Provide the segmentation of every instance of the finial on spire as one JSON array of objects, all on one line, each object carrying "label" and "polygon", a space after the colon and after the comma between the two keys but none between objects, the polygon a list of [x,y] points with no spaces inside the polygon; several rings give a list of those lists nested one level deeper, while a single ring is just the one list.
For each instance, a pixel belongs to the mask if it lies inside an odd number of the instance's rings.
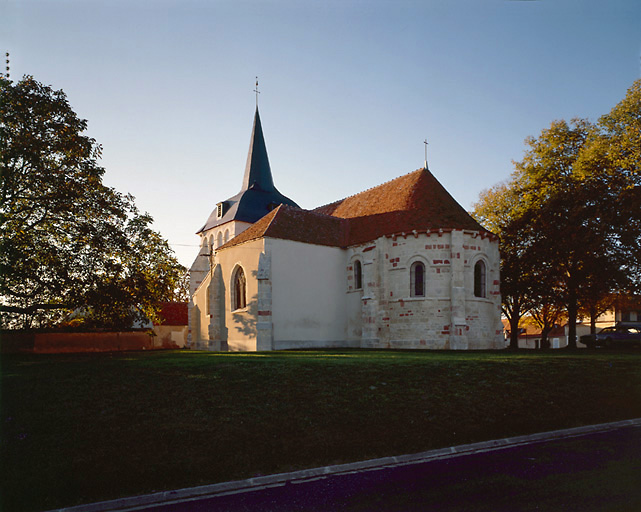
[{"label": "finial on spire", "polygon": [[425,146],[425,160],[424,167],[426,170],[430,170],[428,169],[427,152],[427,148],[428,142],[426,138],[423,142],[424,142]]},{"label": "finial on spire", "polygon": [[256,107],[258,107],[258,94],[260,94],[260,92],[258,89],[259,82],[258,81],[258,77],[256,76],[255,88],[254,91],[256,94]]}]

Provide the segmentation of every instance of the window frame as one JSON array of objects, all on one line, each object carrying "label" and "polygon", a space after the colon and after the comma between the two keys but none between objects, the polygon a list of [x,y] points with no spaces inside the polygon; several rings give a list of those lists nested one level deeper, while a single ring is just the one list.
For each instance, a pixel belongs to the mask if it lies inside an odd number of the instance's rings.
[{"label": "window frame", "polygon": [[353,264],[354,290],[363,290],[362,282],[363,274],[361,261],[358,259],[356,259]]},{"label": "window frame", "polygon": [[[410,268],[410,298],[426,298],[426,270],[427,268],[424,262],[420,260],[416,260],[411,263]],[[422,279],[420,281],[421,293],[418,293],[417,283],[419,283],[416,273],[417,268],[421,268],[421,275]]]},{"label": "window frame", "polygon": [[247,309],[247,283],[244,270],[239,264],[233,271],[231,281],[231,289],[232,295],[230,303],[232,311],[241,311]]},{"label": "window frame", "polygon": [[478,298],[487,299],[487,265],[485,261],[480,257],[474,264],[473,271],[473,297]]}]

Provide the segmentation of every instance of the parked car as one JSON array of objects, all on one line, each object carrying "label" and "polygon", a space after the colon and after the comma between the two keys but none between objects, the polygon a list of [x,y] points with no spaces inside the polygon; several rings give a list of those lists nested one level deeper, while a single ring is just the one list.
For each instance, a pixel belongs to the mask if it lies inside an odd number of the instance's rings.
[{"label": "parked car", "polygon": [[604,328],[596,334],[584,335],[580,337],[579,342],[590,348],[602,346],[608,348],[616,346],[641,346],[641,323],[626,322],[622,322],[614,326]]}]

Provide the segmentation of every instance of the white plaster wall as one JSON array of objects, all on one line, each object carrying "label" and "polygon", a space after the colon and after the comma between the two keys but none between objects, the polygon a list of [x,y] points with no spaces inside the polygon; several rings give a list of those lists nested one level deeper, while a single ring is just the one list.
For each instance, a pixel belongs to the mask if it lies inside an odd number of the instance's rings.
[{"label": "white plaster wall", "polygon": [[272,298],[272,311],[274,339],[274,349],[331,346],[346,346],[347,330],[346,286],[345,282],[346,252],[338,248],[314,245],[278,239],[267,239],[267,249],[271,256]]}]

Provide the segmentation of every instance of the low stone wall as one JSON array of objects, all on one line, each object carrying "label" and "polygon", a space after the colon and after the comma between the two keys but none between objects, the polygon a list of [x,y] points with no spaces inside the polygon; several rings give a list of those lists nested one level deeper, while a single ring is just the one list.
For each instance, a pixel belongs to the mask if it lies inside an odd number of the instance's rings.
[{"label": "low stone wall", "polygon": [[183,348],[187,345],[188,326],[186,325],[177,326],[169,325],[162,325],[158,326],[154,326],[153,330],[156,335],[153,340],[154,348],[165,348],[170,349]]},{"label": "low stone wall", "polygon": [[[86,333],[70,332],[54,332],[50,333],[32,332],[20,332],[4,331],[0,333],[0,352],[5,353],[74,353],[132,351],[162,349],[174,349],[184,347],[186,334],[176,327],[169,329],[162,327],[154,328],[160,330],[153,335],[146,331],[112,332],[90,332]],[[186,331],[186,326],[182,329]]]}]

